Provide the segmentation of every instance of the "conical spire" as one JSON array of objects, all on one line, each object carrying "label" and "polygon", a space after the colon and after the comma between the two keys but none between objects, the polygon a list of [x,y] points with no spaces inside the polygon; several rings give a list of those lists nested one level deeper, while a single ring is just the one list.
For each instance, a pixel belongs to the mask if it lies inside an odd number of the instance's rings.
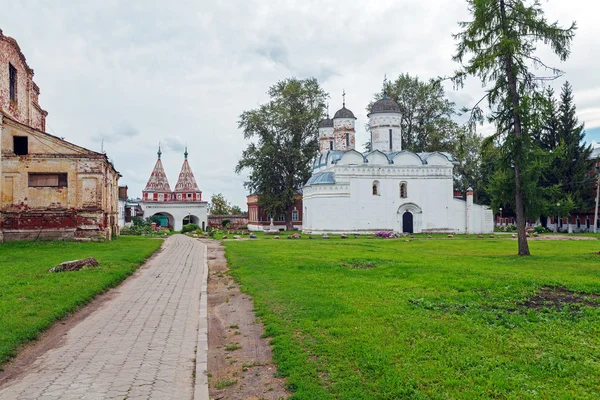
[{"label": "conical spire", "polygon": [[151,175],[144,190],[146,192],[172,192],[165,172],[160,158],[161,154],[160,147],[159,145],[158,158]]},{"label": "conical spire", "polygon": [[175,189],[175,192],[200,192],[193,173],[187,159],[188,154],[186,145],[186,149],[184,154],[185,158],[182,167]]}]

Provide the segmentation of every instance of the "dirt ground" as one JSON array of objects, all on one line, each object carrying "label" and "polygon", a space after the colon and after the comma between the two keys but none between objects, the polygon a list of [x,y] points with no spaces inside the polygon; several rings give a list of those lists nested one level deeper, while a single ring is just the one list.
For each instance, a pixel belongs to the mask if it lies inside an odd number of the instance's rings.
[{"label": "dirt ground", "polygon": [[260,338],[264,332],[262,324],[256,319],[251,298],[240,292],[239,287],[227,273],[228,269],[224,254],[224,247],[217,241],[202,239],[208,248],[208,338],[209,348],[208,355],[209,391],[211,400],[260,400],[258,399],[275,400],[288,398],[291,394],[284,389],[284,379],[274,377],[277,367],[273,364],[271,349],[267,339]]},{"label": "dirt ground", "polygon": [[528,240],[585,240],[598,240],[597,238],[584,236],[572,235],[542,235],[538,237],[529,237]]}]

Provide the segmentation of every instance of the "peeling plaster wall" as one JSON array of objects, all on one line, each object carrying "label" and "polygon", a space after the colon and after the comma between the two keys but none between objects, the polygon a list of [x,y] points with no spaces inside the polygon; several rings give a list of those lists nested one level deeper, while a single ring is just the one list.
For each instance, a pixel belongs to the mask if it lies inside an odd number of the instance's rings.
[{"label": "peeling plaster wall", "polygon": [[[0,230],[6,240],[45,238],[111,238],[113,234],[118,234],[118,174],[107,160],[105,155],[87,150],[47,134],[30,128],[4,117],[1,125],[0,194]],[[67,174],[67,185],[63,187],[29,187],[29,173],[47,173]],[[29,151],[27,155],[14,155],[13,136],[27,137]]]},{"label": "peeling plaster wall", "polygon": [[[3,35],[0,29],[0,110],[12,118],[21,123],[45,132],[45,119],[48,113],[38,105],[39,87],[34,83],[33,78],[34,72],[28,65],[16,41],[12,38]],[[16,101],[10,101],[9,68],[9,63],[17,70],[17,86]]]},{"label": "peeling plaster wall", "polygon": [[[355,148],[355,119],[351,118],[335,118],[334,121],[334,128],[333,132],[334,144],[334,150],[339,151],[343,151],[350,150]],[[347,147],[346,137],[348,134],[349,144]]]}]

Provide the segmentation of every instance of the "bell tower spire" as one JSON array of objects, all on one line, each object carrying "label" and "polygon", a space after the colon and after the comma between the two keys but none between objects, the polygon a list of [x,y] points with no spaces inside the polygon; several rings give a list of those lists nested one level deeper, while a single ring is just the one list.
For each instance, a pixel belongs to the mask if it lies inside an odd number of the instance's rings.
[{"label": "bell tower spire", "polygon": [[158,149],[157,156],[158,154],[158,159],[161,159],[162,151],[161,153],[160,141],[159,144]]}]

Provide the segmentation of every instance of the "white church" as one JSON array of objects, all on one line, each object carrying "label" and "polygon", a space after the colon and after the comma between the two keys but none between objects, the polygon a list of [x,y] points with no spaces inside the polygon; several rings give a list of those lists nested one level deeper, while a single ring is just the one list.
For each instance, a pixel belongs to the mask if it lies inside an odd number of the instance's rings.
[{"label": "white church", "polygon": [[368,115],[372,147],[372,151],[363,154],[355,150],[355,115],[344,106],[334,114],[333,119],[327,118],[319,124],[320,155],[314,160],[312,176],[303,188],[303,232],[308,233],[373,233],[379,231],[392,231],[400,233],[458,233],[477,234],[493,232],[493,213],[487,206],[473,204],[473,190],[467,190],[467,201],[453,197],[453,169],[455,162],[450,154],[437,152],[429,153],[415,153],[401,149],[401,118],[399,106],[392,99],[385,97],[374,103]]}]

